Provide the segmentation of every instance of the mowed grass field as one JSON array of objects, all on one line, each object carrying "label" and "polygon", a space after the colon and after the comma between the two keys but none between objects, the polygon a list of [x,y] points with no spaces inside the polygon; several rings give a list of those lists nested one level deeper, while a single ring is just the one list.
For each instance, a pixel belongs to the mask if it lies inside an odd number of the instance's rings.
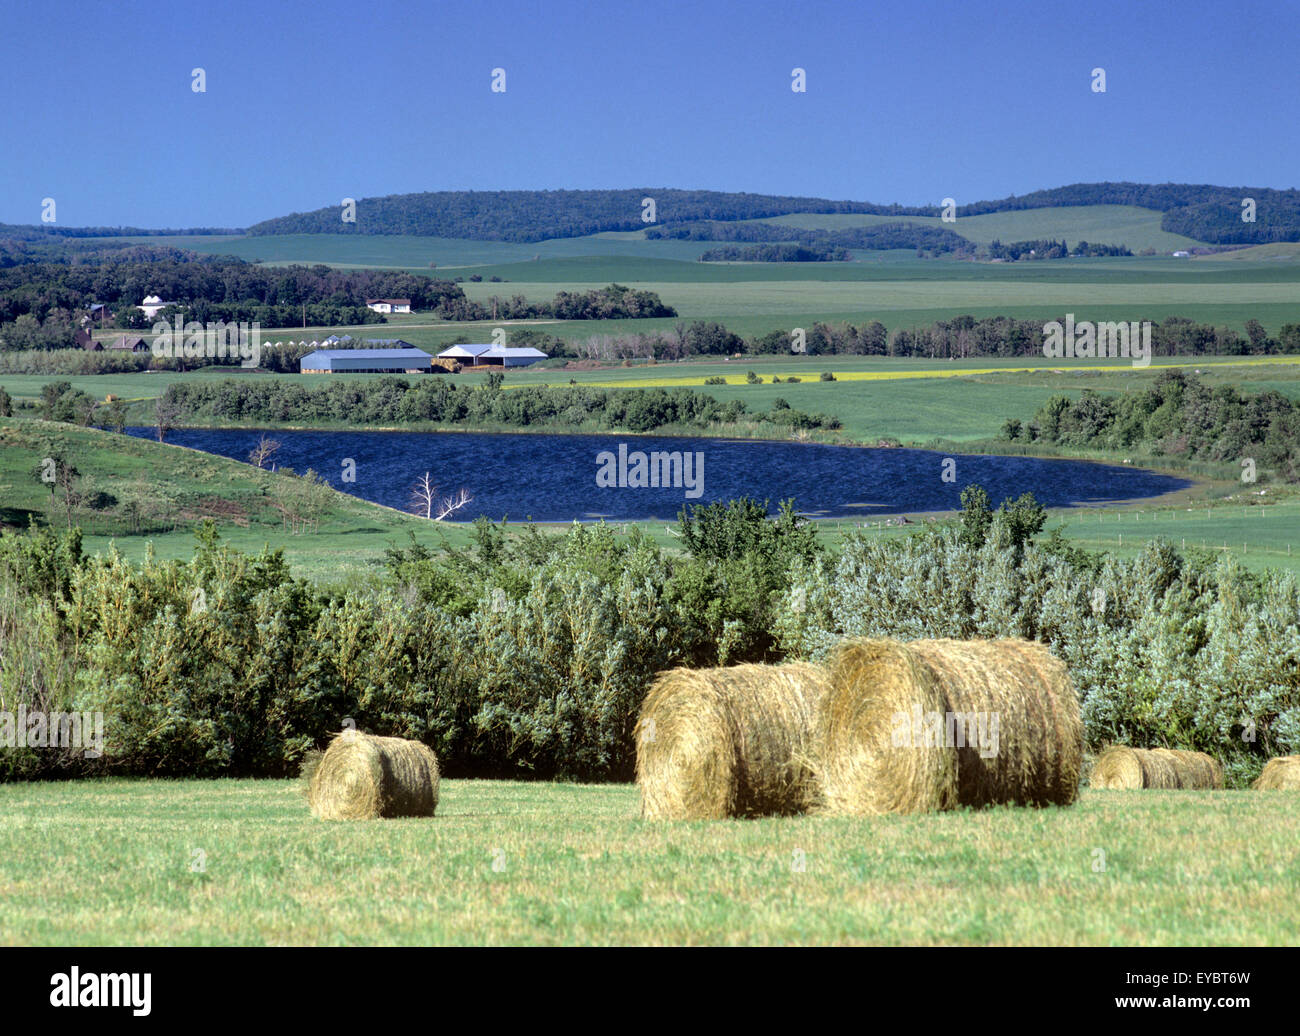
[{"label": "mowed grass field", "polygon": [[817,817],[667,824],[641,822],[635,786],[445,780],[435,818],[330,823],[313,820],[296,781],[110,780],[0,785],[0,885],[5,901],[0,940],[8,945],[330,944],[506,944],[1269,945],[1300,943],[1300,792],[1083,792],[1080,803],[1065,809],[1015,809],[862,819]]}]

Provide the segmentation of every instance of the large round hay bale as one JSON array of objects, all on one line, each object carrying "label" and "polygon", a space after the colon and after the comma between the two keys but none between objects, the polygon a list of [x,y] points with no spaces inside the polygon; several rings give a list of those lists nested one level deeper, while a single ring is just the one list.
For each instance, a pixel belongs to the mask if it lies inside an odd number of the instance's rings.
[{"label": "large round hay bale", "polygon": [[1138,749],[1125,746],[1114,746],[1101,753],[1091,777],[1091,786],[1100,789],[1132,790],[1141,789],[1221,789],[1223,785],[1222,766],[1206,753],[1182,750],[1158,749]]},{"label": "large round hay bale", "polygon": [[642,816],[647,819],[711,819],[800,813],[811,807],[816,793],[810,757],[814,725],[828,682],[823,667],[799,663],[780,666],[748,665],[698,670],[680,668],[660,674],[646,696],[636,728],[637,755],[636,774],[642,793]]},{"label": "large round hay bale", "polygon": [[330,820],[369,819],[384,817],[433,816],[437,805],[439,785],[439,771],[435,752],[420,742],[399,738],[373,736],[348,729],[336,736],[320,759],[310,779],[309,800],[313,816]]},{"label": "large round hay bale", "polygon": [[920,640],[905,644],[884,639],[843,642],[831,657],[831,691],[823,707],[818,742],[819,774],[827,810],[863,815],[1010,804],[1033,805],[1068,804],[1076,800],[1082,760],[1082,726],[1077,697],[1065,667],[1041,644],[1011,639],[995,641]]},{"label": "large round hay bale", "polygon": [[1253,790],[1300,790],[1300,756],[1273,757],[1268,761],[1260,775],[1252,785]]}]

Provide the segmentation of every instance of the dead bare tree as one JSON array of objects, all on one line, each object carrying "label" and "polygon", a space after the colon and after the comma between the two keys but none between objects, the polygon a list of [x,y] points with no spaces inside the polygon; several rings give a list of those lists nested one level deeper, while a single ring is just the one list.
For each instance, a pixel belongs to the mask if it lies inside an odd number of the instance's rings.
[{"label": "dead bare tree", "polygon": [[439,488],[435,483],[430,472],[425,472],[416,482],[411,495],[410,508],[413,513],[435,521],[440,521],[472,501],[472,497],[464,487],[447,497],[441,496]]},{"label": "dead bare tree", "polygon": [[261,469],[275,452],[277,452],[281,445],[279,441],[268,438],[263,434],[254,448],[248,456],[249,462]]}]

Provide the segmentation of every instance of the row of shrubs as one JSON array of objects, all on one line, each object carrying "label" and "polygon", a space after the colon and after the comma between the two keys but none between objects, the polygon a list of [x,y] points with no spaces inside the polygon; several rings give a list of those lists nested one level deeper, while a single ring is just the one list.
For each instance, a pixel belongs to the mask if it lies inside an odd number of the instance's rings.
[{"label": "row of shrubs", "polygon": [[502,372],[491,372],[484,383],[466,388],[444,377],[382,378],[361,382],[326,379],[318,385],[268,380],[177,382],[168,386],[163,397],[164,405],[175,408],[179,423],[230,422],[336,422],[365,425],[428,422],[455,424],[502,424],[515,427],[602,428],[646,432],[675,425],[702,428],[744,420],[803,428],[839,429],[839,418],[778,408],[786,412],[751,412],[744,400],[721,402],[710,395],[687,388],[611,389],[580,386],[554,387],[534,384],[502,391]]},{"label": "row of shrubs", "polygon": [[17,749],[0,752],[0,776],[14,778],[97,772],[191,775],[282,775],[294,773],[304,753],[350,721],[362,729],[417,738],[435,747],[449,774],[626,780],[633,769],[631,729],[647,684],[663,668],[821,657],[840,636],[1026,637],[1046,642],[1068,665],[1082,697],[1088,742],[1094,749],[1109,741],[1203,749],[1223,760],[1232,782],[1252,777],[1266,757],[1300,750],[1300,590],[1290,574],[1251,575],[1224,561],[1155,544],[1131,561],[1083,553],[1056,535],[1036,542],[1042,511],[1025,498],[994,513],[981,493],[970,493],[963,520],[896,539],[853,533],[833,557],[788,504],[774,518],[751,500],[711,505],[680,517],[681,554],[665,552],[637,531],[578,525],[559,535],[478,523],[472,548],[393,547],[384,572],[366,585],[327,589],[293,577],[278,551],[252,557],[232,550],[206,525],[192,560],[128,563],[118,556],[84,557],[77,531],[0,535],[0,693],[6,709],[102,711],[107,721],[105,756]]}]

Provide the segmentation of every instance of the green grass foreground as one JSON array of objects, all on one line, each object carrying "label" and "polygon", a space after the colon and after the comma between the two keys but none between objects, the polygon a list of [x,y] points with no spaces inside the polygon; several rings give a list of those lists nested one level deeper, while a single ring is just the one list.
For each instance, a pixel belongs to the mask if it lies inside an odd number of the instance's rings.
[{"label": "green grass foreground", "polygon": [[643,823],[635,786],[445,780],[437,818],[326,824],[312,819],[296,781],[89,780],[0,786],[0,942],[7,944],[1076,944],[1300,944],[1300,794],[1291,792],[1092,792],[1071,809],[999,809],[868,820],[817,817],[671,824]]}]

